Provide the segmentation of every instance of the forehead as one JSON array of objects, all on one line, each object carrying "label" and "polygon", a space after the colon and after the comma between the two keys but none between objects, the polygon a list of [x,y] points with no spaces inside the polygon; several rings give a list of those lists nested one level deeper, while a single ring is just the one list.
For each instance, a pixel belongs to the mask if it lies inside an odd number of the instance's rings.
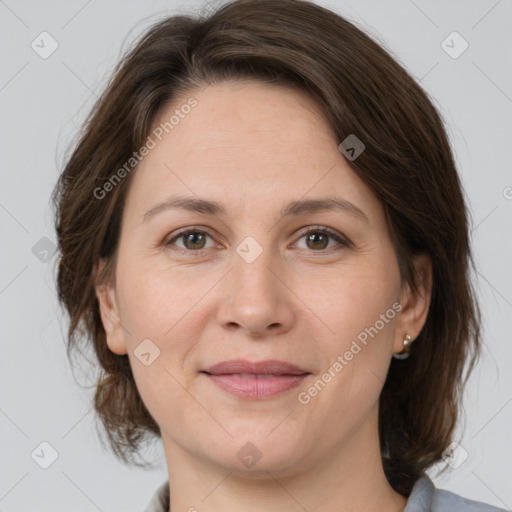
[{"label": "forehead", "polygon": [[[160,140],[155,138],[156,145],[140,163],[133,179],[131,204],[137,206],[138,210],[175,192],[186,192],[209,198],[217,197],[229,202],[243,199],[255,205],[269,204],[277,199],[296,200],[306,195],[313,196],[336,192],[348,200],[367,206],[366,210],[372,217],[372,209],[377,206],[370,191],[351,169],[338,149],[338,143],[315,101],[303,91],[251,81],[232,81],[183,92],[162,109],[153,126],[153,130],[167,126]],[[194,98],[196,105],[192,109],[182,108]],[[175,119],[172,128],[168,121],[174,115]]]},{"label": "forehead", "polygon": [[[238,153],[240,157],[260,144],[267,144],[269,152],[281,146],[284,151],[290,151],[290,159],[294,154],[303,153],[306,148],[298,146],[298,142],[308,138],[313,142],[323,139],[330,140],[335,143],[334,136],[321,114],[321,109],[311,97],[301,90],[249,80],[240,80],[219,83],[183,93],[162,109],[154,125],[162,127],[175,111],[180,111],[192,96],[198,104],[186,115],[179,119],[179,124],[164,136],[169,144],[177,149],[193,149],[195,154],[203,148],[208,151],[217,150],[221,153]],[[265,158],[266,152],[259,157]]]}]

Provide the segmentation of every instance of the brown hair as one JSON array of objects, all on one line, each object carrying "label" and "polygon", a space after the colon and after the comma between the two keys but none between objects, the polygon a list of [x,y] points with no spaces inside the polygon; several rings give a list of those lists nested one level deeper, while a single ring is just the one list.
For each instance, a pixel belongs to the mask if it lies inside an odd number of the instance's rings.
[{"label": "brown hair", "polygon": [[[406,361],[393,360],[380,397],[379,428],[384,471],[393,489],[406,496],[423,471],[441,459],[456,426],[462,390],[480,353],[480,313],[469,273],[474,265],[469,243],[467,207],[442,119],[423,89],[383,47],[346,19],[320,6],[301,0],[239,0],[225,4],[207,17],[172,16],[153,25],[119,63],[108,86],[87,119],[86,126],[64,168],[53,195],[60,252],[57,281],[59,299],[69,313],[68,358],[80,339],[92,346],[103,370],[97,380],[94,407],[108,435],[111,448],[122,462],[137,464],[132,455],[136,455],[146,434],[160,435],[159,428],[139,397],[127,355],[115,355],[108,348],[95,293],[95,270],[101,257],[109,261],[100,278],[112,278],[124,201],[132,172],[100,200],[95,197],[94,190],[105,183],[145,141],[161,108],[181,92],[224,80],[246,78],[298,88],[314,97],[339,141],[354,133],[367,147],[349,166],[383,203],[402,278],[416,290],[417,280],[411,258],[416,253],[427,253],[433,261],[433,287],[428,318]],[[464,380],[464,363],[469,363]]]}]

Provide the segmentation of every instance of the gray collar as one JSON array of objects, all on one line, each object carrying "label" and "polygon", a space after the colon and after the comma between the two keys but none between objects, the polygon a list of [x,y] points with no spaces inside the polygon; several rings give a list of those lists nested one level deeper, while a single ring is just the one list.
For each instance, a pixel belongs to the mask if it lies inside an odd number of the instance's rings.
[{"label": "gray collar", "polygon": [[433,499],[435,488],[431,479],[424,473],[416,482],[413,487],[404,512],[426,512],[432,510]]}]

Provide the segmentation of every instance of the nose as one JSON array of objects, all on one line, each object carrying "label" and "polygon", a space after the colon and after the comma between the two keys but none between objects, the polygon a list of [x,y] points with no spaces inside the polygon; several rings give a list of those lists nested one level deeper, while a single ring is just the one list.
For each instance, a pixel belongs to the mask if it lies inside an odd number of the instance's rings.
[{"label": "nose", "polygon": [[248,262],[235,252],[233,259],[233,268],[222,282],[221,301],[217,314],[219,323],[225,328],[232,331],[240,330],[254,337],[259,337],[263,338],[284,333],[291,329],[295,318],[294,310],[292,305],[293,294],[284,274],[284,267],[274,259],[270,250],[263,250],[260,256],[252,262]]}]

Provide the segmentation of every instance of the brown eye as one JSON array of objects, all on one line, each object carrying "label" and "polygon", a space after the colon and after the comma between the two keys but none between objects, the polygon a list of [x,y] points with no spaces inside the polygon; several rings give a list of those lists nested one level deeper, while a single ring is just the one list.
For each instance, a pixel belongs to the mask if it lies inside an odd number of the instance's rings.
[{"label": "brown eye", "polygon": [[189,249],[200,249],[204,248],[205,242],[205,234],[198,232],[193,232],[185,235],[181,235],[181,239],[184,241],[184,245]]},{"label": "brown eye", "polygon": [[329,236],[324,233],[318,232],[314,232],[306,235],[306,243],[309,248],[316,249],[325,249],[328,245],[329,240]]},{"label": "brown eye", "polygon": [[165,243],[166,246],[170,246],[175,245],[175,241],[181,241],[183,245],[177,245],[178,250],[194,252],[206,249],[206,241],[208,237],[211,238],[209,234],[199,230],[190,230],[181,232]]},{"label": "brown eye", "polygon": [[326,229],[311,229],[303,234],[299,239],[305,239],[306,243],[306,248],[315,251],[322,251],[325,249],[334,247],[332,245],[328,246],[331,240],[336,241],[339,246],[348,247],[349,243],[339,235],[330,231]]}]

